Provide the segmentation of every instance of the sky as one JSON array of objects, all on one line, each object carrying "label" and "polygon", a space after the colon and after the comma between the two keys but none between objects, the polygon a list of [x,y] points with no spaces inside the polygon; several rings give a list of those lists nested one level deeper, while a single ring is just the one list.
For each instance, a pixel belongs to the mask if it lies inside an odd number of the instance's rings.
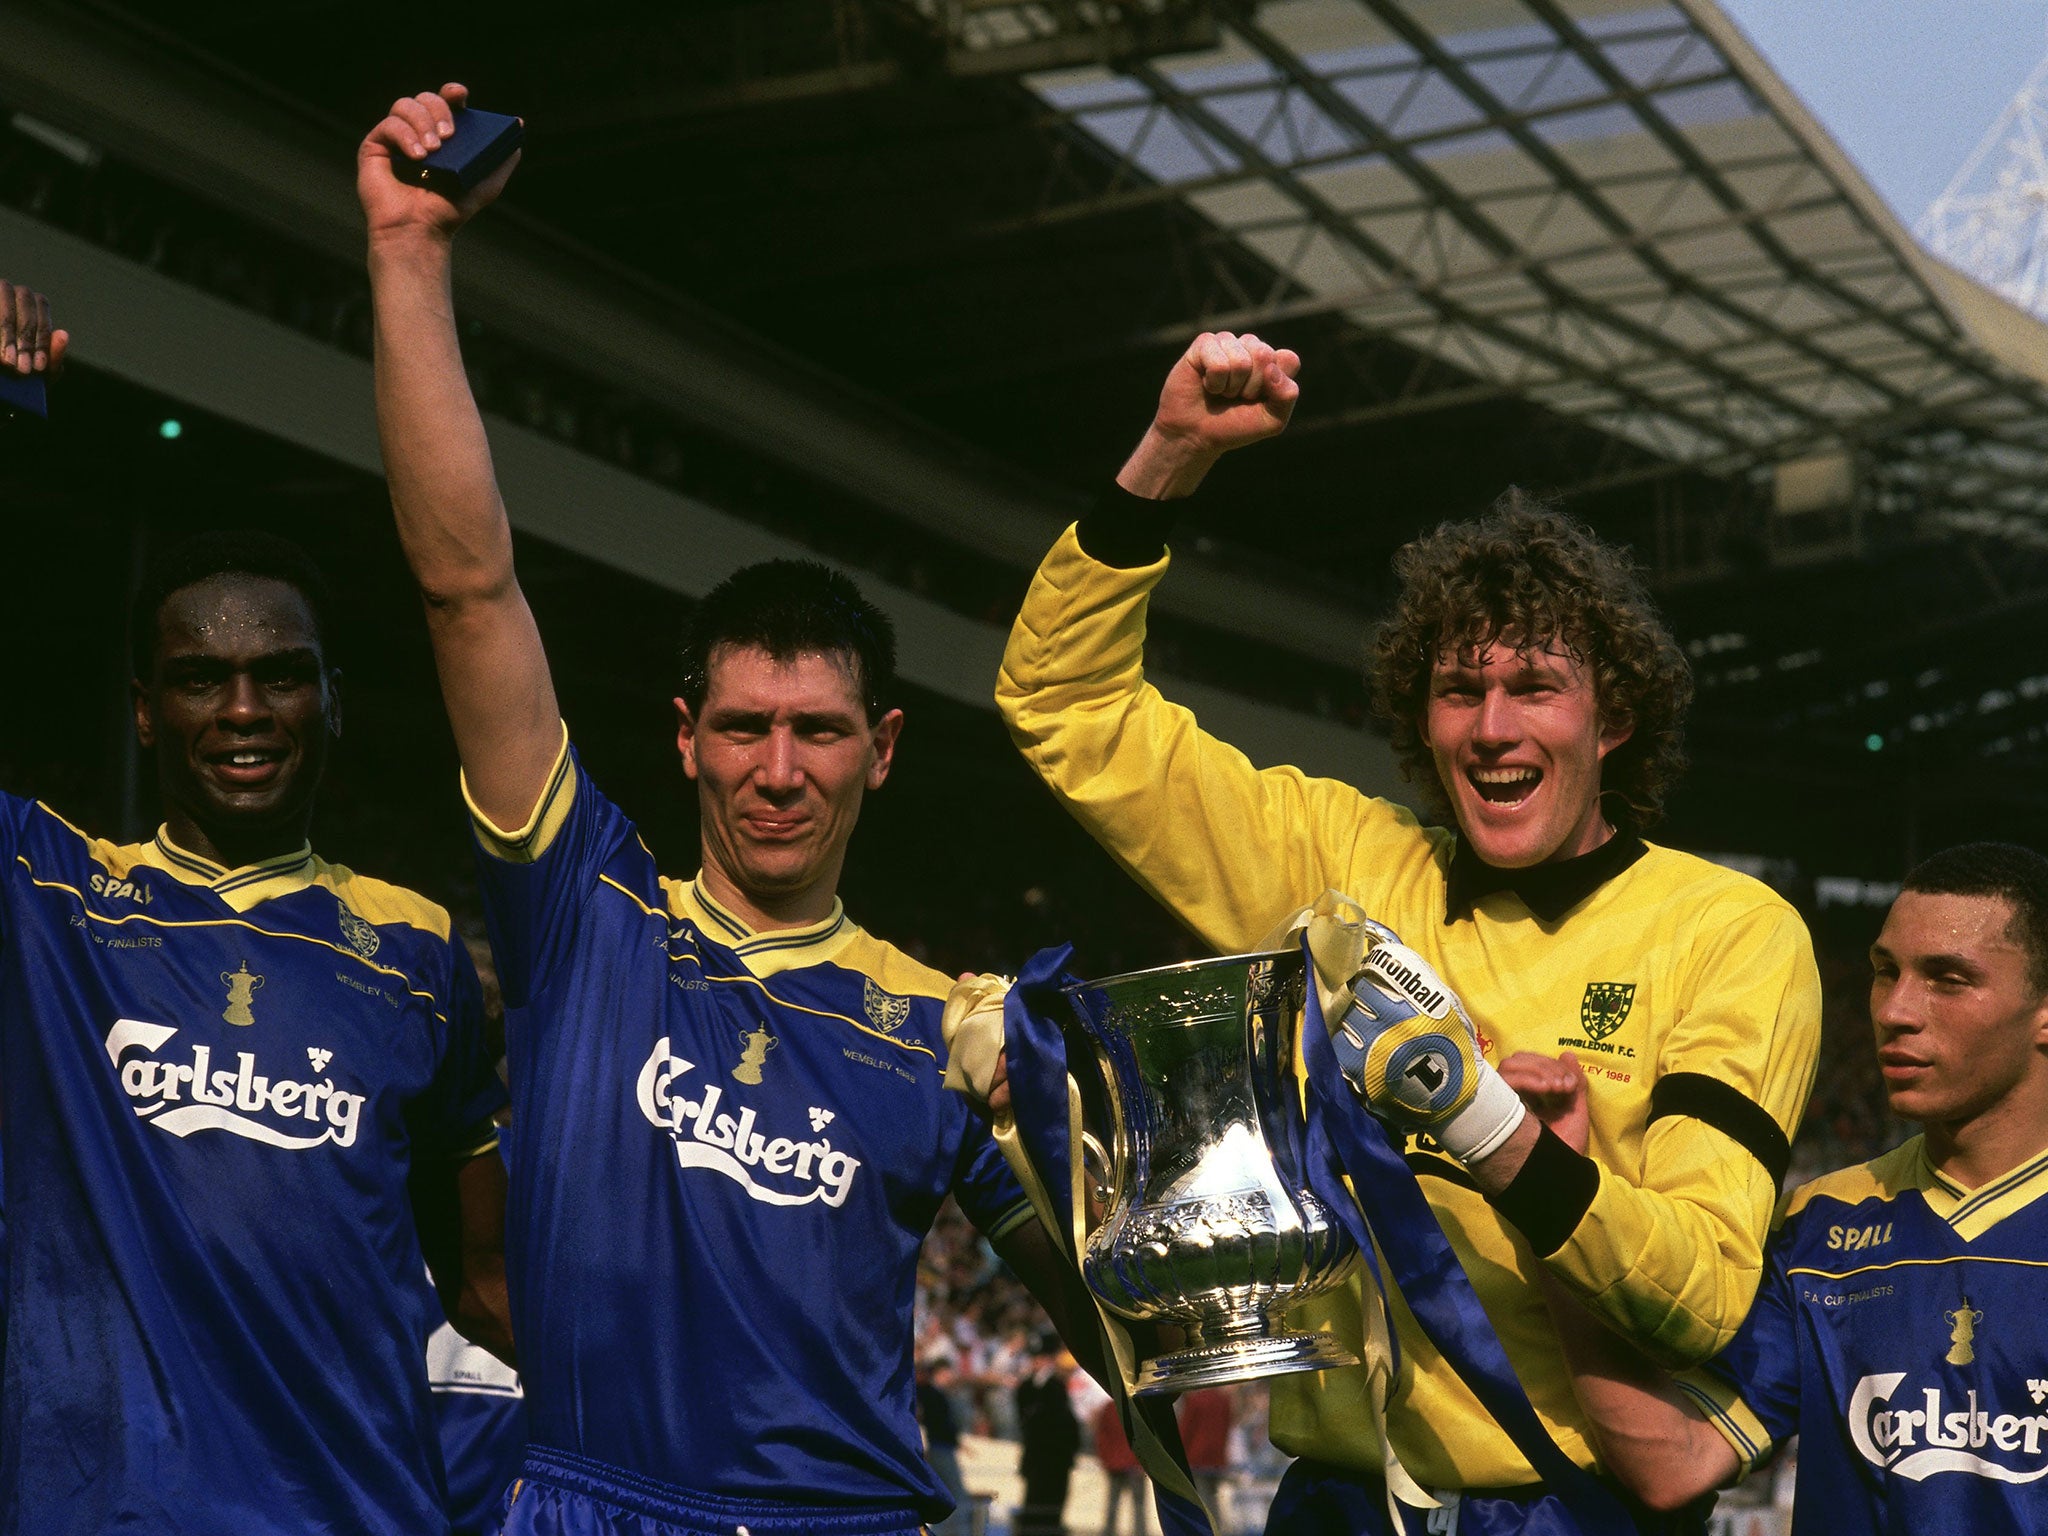
[{"label": "sky", "polygon": [[2037,64],[2048,54],[2048,0],[1719,0],[1723,7],[1909,226],[1948,183]]}]

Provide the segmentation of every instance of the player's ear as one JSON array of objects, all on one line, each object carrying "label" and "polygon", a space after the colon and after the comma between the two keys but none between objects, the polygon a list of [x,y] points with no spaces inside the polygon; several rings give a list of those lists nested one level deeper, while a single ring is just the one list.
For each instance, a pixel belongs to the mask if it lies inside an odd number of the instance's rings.
[{"label": "player's ear", "polygon": [[154,723],[150,707],[150,689],[141,678],[131,679],[131,698],[136,736],[139,745],[145,749],[153,748],[155,739]]},{"label": "player's ear", "polygon": [[1610,715],[1603,711],[1601,732],[1598,744],[1598,755],[1603,761],[1615,750],[1632,738],[1635,727],[1634,717],[1626,713]]},{"label": "player's ear", "polygon": [[327,730],[334,739],[340,739],[343,727],[343,708],[342,675],[340,668],[331,668],[326,672],[326,694],[325,717]]},{"label": "player's ear", "polygon": [[888,711],[873,727],[874,755],[867,774],[866,787],[871,790],[879,789],[886,780],[893,763],[893,755],[903,724],[903,711],[899,708]]},{"label": "player's ear", "polygon": [[678,696],[672,700],[678,715],[677,748],[685,776],[693,780],[697,779],[696,742],[696,722],[689,706],[682,697]]},{"label": "player's ear", "polygon": [[[2034,1000],[2030,1019],[2032,1040],[2036,1050],[2048,1050],[2048,987],[2038,990]],[[2030,982],[2034,966],[2033,957],[2029,955]]]}]

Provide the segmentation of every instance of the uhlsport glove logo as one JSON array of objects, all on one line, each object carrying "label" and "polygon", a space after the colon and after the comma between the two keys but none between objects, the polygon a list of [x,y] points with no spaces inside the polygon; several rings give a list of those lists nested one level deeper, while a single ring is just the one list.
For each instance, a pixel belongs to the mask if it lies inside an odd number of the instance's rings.
[{"label": "uhlsport glove logo", "polygon": [[1472,1034],[1450,993],[1420,956],[1400,944],[1381,944],[1370,953],[1354,984],[1355,1001],[1332,1040],[1341,1070],[1370,1108],[1384,1117],[1421,1127],[1450,1120],[1471,1102],[1477,1083]]}]

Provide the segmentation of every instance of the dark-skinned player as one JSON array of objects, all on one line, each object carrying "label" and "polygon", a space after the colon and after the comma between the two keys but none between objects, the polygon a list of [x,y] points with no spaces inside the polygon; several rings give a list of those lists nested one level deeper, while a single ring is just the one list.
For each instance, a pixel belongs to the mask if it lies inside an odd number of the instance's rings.
[{"label": "dark-skinned player", "polygon": [[[420,1277],[431,1256],[461,1327],[506,1349],[498,1230],[503,1187],[490,1116],[504,1098],[485,1048],[475,972],[444,911],[414,893],[325,861],[306,842],[315,795],[341,726],[340,679],[328,659],[322,582],[305,555],[282,541],[236,532],[169,547],[148,572],[134,605],[134,725],[160,786],[165,824],[148,842],[121,845],[89,835],[41,804],[0,795],[0,1084],[9,1240],[6,1381],[0,1416],[0,1530],[43,1536],[111,1531],[297,1536],[312,1530],[426,1534],[445,1530],[441,1465],[422,1351],[441,1309]],[[62,357],[44,328],[11,337],[16,348]]]}]

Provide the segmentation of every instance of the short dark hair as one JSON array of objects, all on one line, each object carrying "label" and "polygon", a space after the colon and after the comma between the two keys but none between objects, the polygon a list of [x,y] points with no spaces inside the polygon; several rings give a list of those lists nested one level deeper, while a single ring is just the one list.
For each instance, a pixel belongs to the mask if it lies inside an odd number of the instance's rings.
[{"label": "short dark hair", "polygon": [[1985,840],[1956,846],[1932,855],[1913,868],[1902,883],[1903,891],[1925,894],[2000,898],[2007,902],[2013,913],[2005,933],[2028,955],[2030,983],[2037,992],[2048,991],[2048,857],[2026,846]]},{"label": "short dark hair", "polygon": [[1445,525],[1401,548],[1393,561],[1400,588],[1393,611],[1375,632],[1369,654],[1373,708],[1389,727],[1406,776],[1428,788],[1441,810],[1448,804],[1422,731],[1436,659],[1447,651],[1491,645],[1506,636],[1527,649],[1559,642],[1590,671],[1606,722],[1632,727],[1632,736],[1605,759],[1602,792],[1618,795],[1635,830],[1647,829],[1660,817],[1665,797],[1684,769],[1683,724],[1694,692],[1690,666],[1662,620],[1630,553],[1512,486],[1484,517]]},{"label": "short dark hair", "polygon": [[135,678],[148,679],[154,672],[161,608],[174,593],[218,576],[242,575],[278,581],[297,590],[306,603],[325,654],[331,600],[325,579],[309,554],[292,541],[258,530],[208,530],[177,540],[152,554],[132,599],[129,616],[131,657]]},{"label": "short dark hair", "polygon": [[708,689],[710,657],[721,646],[758,647],[782,664],[813,651],[847,660],[870,725],[882,717],[893,693],[896,655],[893,626],[848,577],[818,562],[776,559],[742,568],[715,587],[695,608],[686,626],[681,647],[682,697],[694,715],[701,710]]}]

